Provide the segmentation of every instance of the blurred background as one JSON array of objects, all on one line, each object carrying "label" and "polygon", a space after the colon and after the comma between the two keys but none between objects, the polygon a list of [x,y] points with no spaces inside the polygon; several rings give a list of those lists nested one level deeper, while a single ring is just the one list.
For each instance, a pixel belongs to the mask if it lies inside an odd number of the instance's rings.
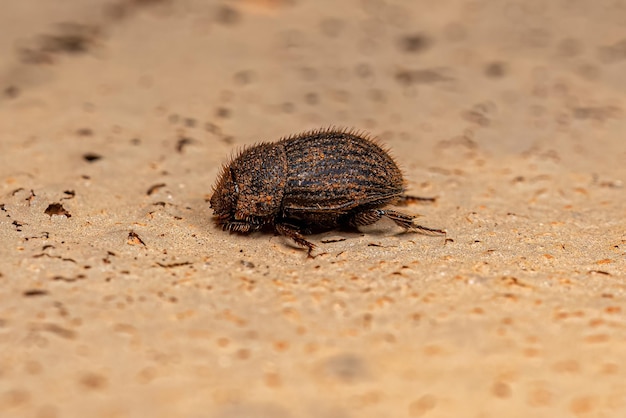
[{"label": "blurred background", "polygon": [[624,28],[626,13],[624,3],[616,1],[440,1],[436,2],[368,0],[325,1],[287,0],[234,0],[230,1],[162,0],[76,1],[54,2],[29,0],[5,2],[0,21],[2,32],[0,43],[3,103],[22,96],[24,101],[49,103],[49,95],[69,113],[80,107],[84,118],[97,111],[112,112],[118,125],[135,130],[148,123],[147,116],[193,121],[226,142],[237,143],[271,139],[305,129],[334,125],[366,129],[385,139],[430,143],[460,137],[484,146],[486,150],[522,152],[547,141],[557,149],[564,130],[573,129],[580,121],[600,123],[620,113],[625,81],[626,52]]}]

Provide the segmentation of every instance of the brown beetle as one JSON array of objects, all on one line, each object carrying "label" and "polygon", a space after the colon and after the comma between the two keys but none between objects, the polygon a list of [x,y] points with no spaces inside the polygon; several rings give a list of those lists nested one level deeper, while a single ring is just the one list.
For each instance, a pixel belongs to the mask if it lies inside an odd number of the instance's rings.
[{"label": "brown beetle", "polygon": [[441,234],[446,234],[443,230],[429,228],[412,223],[415,216],[384,208],[387,204],[405,204],[411,201],[433,201],[435,198],[422,198],[404,195],[405,189],[402,173],[387,151],[367,136],[350,130],[323,129],[291,136],[274,143],[261,143],[245,149],[227,164],[223,166],[210,201],[217,224],[224,230],[245,233],[259,230],[266,226],[271,226],[280,234],[293,239],[297,244],[307,247],[309,257],[315,245],[305,239],[303,235],[338,228],[352,228],[372,224],[385,216],[407,230]]}]

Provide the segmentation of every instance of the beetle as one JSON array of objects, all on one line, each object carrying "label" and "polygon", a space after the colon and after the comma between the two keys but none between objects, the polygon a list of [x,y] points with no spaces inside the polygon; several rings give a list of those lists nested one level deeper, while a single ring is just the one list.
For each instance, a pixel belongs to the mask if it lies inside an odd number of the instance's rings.
[{"label": "beetle", "polygon": [[355,228],[375,223],[384,216],[406,230],[445,235],[443,230],[424,227],[413,222],[414,216],[384,207],[390,204],[404,205],[414,201],[434,201],[435,199],[405,195],[405,183],[401,171],[386,149],[368,135],[354,130],[329,128],[310,131],[286,137],[276,142],[264,142],[245,148],[220,170],[210,201],[216,223],[226,231],[247,233],[270,227],[280,234],[307,248],[309,258],[316,245],[305,239],[304,235],[339,228]]}]

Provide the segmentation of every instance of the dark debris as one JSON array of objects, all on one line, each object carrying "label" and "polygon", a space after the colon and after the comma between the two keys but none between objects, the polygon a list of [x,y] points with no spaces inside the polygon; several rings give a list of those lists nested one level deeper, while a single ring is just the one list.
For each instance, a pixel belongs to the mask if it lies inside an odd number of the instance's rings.
[{"label": "dark debris", "polygon": [[57,215],[61,216],[65,216],[69,219],[72,215],[65,209],[61,203],[52,203],[45,209],[44,213],[50,216]]},{"label": "dark debris", "polygon": [[159,190],[160,189],[166,186],[166,184],[164,183],[159,183],[154,185],[153,185],[147,190],[146,194],[149,196],[153,194]]},{"label": "dark debris", "polygon": [[31,297],[44,296],[49,294],[50,293],[46,290],[42,289],[29,289],[31,290],[26,290],[23,292],[23,296],[26,297]]}]

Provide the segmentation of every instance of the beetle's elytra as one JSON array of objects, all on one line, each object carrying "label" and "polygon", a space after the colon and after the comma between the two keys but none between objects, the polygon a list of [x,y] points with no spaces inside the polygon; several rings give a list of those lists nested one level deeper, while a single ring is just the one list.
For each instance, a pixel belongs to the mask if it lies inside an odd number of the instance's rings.
[{"label": "beetle's elytra", "polygon": [[445,234],[443,230],[433,229],[414,224],[414,217],[394,210],[382,209],[389,204],[405,204],[411,201],[431,201],[435,199],[414,197],[405,195],[405,186],[402,174],[395,162],[383,148],[366,135],[350,130],[324,129],[303,133],[285,138],[273,143],[261,143],[245,149],[223,167],[216,183],[210,202],[217,223],[224,230],[245,233],[259,230],[267,226],[307,248],[309,257],[315,246],[304,238],[304,234],[339,228],[354,228],[374,223],[383,217],[387,217],[406,230]]}]

